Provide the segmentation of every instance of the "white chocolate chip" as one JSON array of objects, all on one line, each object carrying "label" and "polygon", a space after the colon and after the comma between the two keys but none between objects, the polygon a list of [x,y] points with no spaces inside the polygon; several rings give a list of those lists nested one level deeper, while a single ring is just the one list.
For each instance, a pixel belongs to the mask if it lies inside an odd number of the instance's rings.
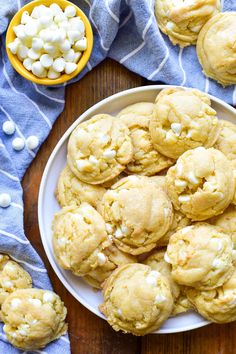
[{"label": "white chocolate chip", "polygon": [[187,186],[187,182],[183,180],[178,179],[176,180],[175,181],[175,186],[178,187],[186,187]]},{"label": "white chocolate chip", "polygon": [[47,76],[49,79],[56,79],[60,77],[60,73],[57,72],[52,69],[54,68],[49,68]]},{"label": "white chocolate chip", "polygon": [[164,216],[167,217],[169,216],[170,212],[169,208],[164,208]]},{"label": "white chocolate chip", "polygon": [[11,302],[11,307],[12,309],[16,309],[21,303],[21,300],[17,298],[14,298]]},{"label": "white chocolate chip", "polygon": [[107,159],[111,159],[115,157],[116,156],[116,152],[117,151],[108,149],[103,152],[103,157],[105,157]]},{"label": "white chocolate chip", "polygon": [[13,287],[13,283],[10,281],[3,281],[2,284],[2,286],[8,289],[11,289]]},{"label": "white chocolate chip", "polygon": [[38,52],[43,48],[44,44],[43,40],[41,38],[35,37],[32,40],[32,49],[37,52]]},{"label": "white chocolate chip", "polygon": [[32,69],[32,65],[34,62],[35,61],[28,57],[26,58],[25,58],[23,62],[23,66],[29,71],[33,70]]},{"label": "white chocolate chip", "polygon": [[24,11],[22,14],[21,19],[21,24],[25,24],[29,21],[31,20],[31,16],[29,16],[29,12],[28,11]]},{"label": "white chocolate chip", "polygon": [[10,121],[5,121],[2,126],[2,129],[5,134],[10,135],[14,134],[15,130],[15,126],[14,122]]},{"label": "white chocolate chip", "polygon": [[120,228],[117,228],[114,235],[117,239],[122,238],[123,234]]},{"label": "white chocolate chip", "polygon": [[179,202],[182,203],[189,202],[190,200],[190,196],[186,195],[180,195],[178,198]]},{"label": "white chocolate chip", "polygon": [[70,5],[66,7],[64,11],[65,15],[70,18],[74,17],[76,14],[76,10],[74,6]]},{"label": "white chocolate chip", "polygon": [[129,230],[127,226],[123,224],[121,224],[121,229],[122,233],[126,235],[129,234]]},{"label": "white chocolate chip", "polygon": [[55,298],[55,295],[53,293],[49,292],[45,292],[43,295],[43,302],[53,302]]},{"label": "white chocolate chip", "polygon": [[27,22],[24,28],[24,30],[25,34],[29,37],[33,37],[36,36],[39,28],[39,24],[37,20],[35,19],[31,19],[31,20]]},{"label": "white chocolate chip", "polygon": [[69,19],[69,23],[72,30],[75,30],[81,32],[79,33],[84,33],[85,31],[85,26],[82,20],[78,17],[74,17],[74,18]]},{"label": "white chocolate chip", "polygon": [[36,76],[42,78],[43,78],[47,76],[47,72],[45,68],[44,68],[40,62],[41,61],[37,61],[32,64],[32,73]]},{"label": "white chocolate chip", "polygon": [[109,142],[110,140],[110,139],[109,135],[105,134],[100,136],[99,135],[99,140],[100,142],[105,144]]},{"label": "white chocolate chip", "polygon": [[75,53],[73,49],[71,49],[67,52],[63,53],[63,57],[65,60],[65,61],[69,62],[73,62],[75,57]]},{"label": "white chocolate chip", "polygon": [[187,176],[189,181],[193,184],[197,184],[199,183],[199,179],[197,178],[193,171],[191,171],[187,174],[189,175]]},{"label": "white chocolate chip", "polygon": [[78,51],[85,51],[87,48],[87,39],[88,38],[84,37],[83,38],[78,40],[74,45],[74,48]]},{"label": "white chocolate chip", "polygon": [[106,263],[107,259],[107,257],[101,252],[100,251],[97,255],[99,265],[104,265]]},{"label": "white chocolate chip", "polygon": [[7,46],[10,50],[12,54],[16,54],[18,50],[19,46],[21,43],[20,39],[19,38],[15,38],[15,40],[7,45]]},{"label": "white chocolate chip", "polygon": [[42,304],[41,300],[37,299],[33,299],[35,298],[31,299],[28,300],[30,304],[31,303],[33,306],[37,307],[40,307]]},{"label": "white chocolate chip", "polygon": [[23,59],[25,59],[28,55],[28,51],[29,51],[27,47],[24,45],[20,44],[17,51],[17,54],[20,60],[23,61]]},{"label": "white chocolate chip", "polygon": [[32,48],[30,49],[29,49],[28,53],[28,57],[34,60],[36,60],[40,58],[41,53],[40,51],[36,51]]},{"label": "white chocolate chip", "polygon": [[77,167],[80,171],[84,171],[88,166],[88,162],[84,160],[76,160],[76,163]]},{"label": "white chocolate chip", "polygon": [[53,63],[52,68],[53,66],[54,71],[58,72],[62,72],[65,68],[65,60],[62,58],[57,58]]},{"label": "white chocolate chip", "polygon": [[91,155],[90,154],[89,160],[88,158],[89,162],[91,162],[93,164],[98,164],[99,162],[97,158],[95,156]]},{"label": "white chocolate chip", "polygon": [[158,271],[154,271],[154,270],[150,272],[146,278],[146,282],[151,285],[154,286],[158,285],[157,284],[157,280],[159,276],[159,272]]},{"label": "white chocolate chip", "polygon": [[160,304],[166,301],[166,297],[162,294],[161,293],[159,294],[155,297],[155,304]]},{"label": "white chocolate chip", "polygon": [[40,62],[43,67],[48,68],[53,64],[53,58],[48,54],[43,54],[40,58]]},{"label": "white chocolate chip", "polygon": [[181,162],[177,162],[176,167],[176,174],[179,176],[181,176],[183,172],[183,166]]},{"label": "white chocolate chip", "polygon": [[178,123],[172,123],[171,126],[172,131],[176,134],[174,135],[180,136],[182,129],[182,124]]},{"label": "white chocolate chip", "polygon": [[178,254],[179,261],[180,260],[185,261],[187,256],[186,252],[181,249],[180,250]]},{"label": "white chocolate chip", "polygon": [[225,264],[221,259],[215,258],[212,263],[213,268],[218,269],[223,268],[221,267],[225,266]]},{"label": "white chocolate chip", "polygon": [[79,60],[82,54],[81,52],[75,52],[74,59],[74,63],[77,63]]},{"label": "white chocolate chip", "polygon": [[31,135],[33,136],[28,137],[26,140],[26,146],[29,148],[27,149],[33,150],[38,147],[39,143],[39,139],[35,136]]},{"label": "white chocolate chip", "polygon": [[112,224],[106,223],[105,222],[105,227],[107,232],[110,234],[112,233],[113,229],[111,225]]},{"label": "white chocolate chip", "polygon": [[171,264],[171,261],[170,257],[169,257],[167,252],[165,252],[164,257],[165,262]]},{"label": "white chocolate chip", "polygon": [[175,26],[173,22],[172,21],[168,21],[166,25],[166,28],[171,31],[175,28]]},{"label": "white chocolate chip", "polygon": [[123,310],[119,309],[118,308],[117,313],[119,316],[122,316],[122,311]]},{"label": "white chocolate chip", "polygon": [[62,13],[62,10],[58,4],[54,3],[50,5],[50,8],[54,17],[55,16],[58,14]]},{"label": "white chocolate chip", "polygon": [[21,138],[15,138],[12,142],[12,146],[14,150],[19,151],[20,151],[24,148],[25,144],[24,140]]},{"label": "white chocolate chip", "polygon": [[59,43],[59,48],[61,51],[61,52],[65,53],[63,52],[67,52],[71,49],[71,45],[68,39],[66,39],[61,43]]},{"label": "white chocolate chip", "polygon": [[71,62],[67,62],[65,65],[65,72],[68,76],[69,75],[74,72],[77,68],[77,64]]}]

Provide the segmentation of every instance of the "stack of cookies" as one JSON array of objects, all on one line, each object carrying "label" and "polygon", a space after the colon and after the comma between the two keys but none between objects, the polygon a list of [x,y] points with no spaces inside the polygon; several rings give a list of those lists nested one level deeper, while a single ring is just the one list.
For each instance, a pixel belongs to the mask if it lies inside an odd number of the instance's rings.
[{"label": "stack of cookies", "polygon": [[211,321],[222,323],[236,320],[236,253],[234,243],[236,239],[235,179],[236,159],[236,125],[218,118],[207,95],[195,89],[167,88],[159,93],[154,103],[146,102],[136,103],[123,109],[116,117],[102,113],[78,125],[71,135],[68,144],[67,165],[61,173],[56,190],[56,197],[62,209],[55,215],[53,222],[53,246],[58,265],[81,277],[94,288],[103,290],[104,302],[100,308],[113,328],[138,335],[143,335],[158,329],[169,317],[193,309]]}]

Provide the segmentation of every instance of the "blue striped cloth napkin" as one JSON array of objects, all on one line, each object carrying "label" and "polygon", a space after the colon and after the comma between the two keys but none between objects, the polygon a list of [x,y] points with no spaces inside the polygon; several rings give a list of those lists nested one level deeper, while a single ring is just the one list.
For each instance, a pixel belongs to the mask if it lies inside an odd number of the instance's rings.
[{"label": "blue striped cloth napkin", "polygon": [[[43,263],[25,236],[23,224],[23,206],[21,180],[27,168],[37,153],[37,149],[31,150],[25,148],[17,153],[12,147],[12,139],[19,136],[25,140],[31,135],[36,135],[39,139],[41,145],[48,135],[55,120],[64,108],[64,96],[65,86],[59,87],[46,87],[37,85],[27,81],[15,72],[8,61],[5,49],[5,31],[10,20],[17,10],[29,1],[22,0],[5,0],[0,3],[0,29],[1,41],[0,64],[0,193],[9,193],[12,201],[8,208],[0,208],[0,251],[8,254],[19,263],[31,274],[35,288],[51,289],[51,285]],[[204,77],[197,59],[195,47],[181,49],[177,46],[172,46],[167,37],[159,31],[153,12],[154,5],[152,0],[78,0],[74,2],[88,14],[93,27],[95,40],[93,53],[85,69],[74,81],[78,80],[106,57],[111,57],[133,71],[152,81],[161,81],[167,84],[183,85],[200,89],[216,96],[231,104],[236,104],[236,90],[234,85],[225,89],[213,81]],[[58,340],[50,344],[44,349],[34,353],[51,354],[66,354],[70,353],[68,336],[64,336]],[[14,354],[23,352],[14,348],[8,343],[0,324],[0,353]],[[13,121],[16,125],[16,133],[12,136],[8,136],[3,133],[1,126],[6,121]],[[223,6],[224,11],[236,11],[236,2],[232,0],[225,0]]]}]

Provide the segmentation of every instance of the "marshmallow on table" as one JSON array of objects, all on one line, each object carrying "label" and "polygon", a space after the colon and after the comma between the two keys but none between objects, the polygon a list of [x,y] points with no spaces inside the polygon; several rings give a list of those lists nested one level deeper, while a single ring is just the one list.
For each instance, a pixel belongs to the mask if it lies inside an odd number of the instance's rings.
[{"label": "marshmallow on table", "polygon": [[56,79],[64,73],[69,75],[76,70],[77,66],[76,64],[79,60],[83,52],[87,47],[87,40],[85,36],[85,25],[79,16],[76,16],[76,8],[72,5],[68,5],[63,12],[58,4],[53,3],[48,7],[44,5],[35,6],[31,14],[26,11],[22,12],[21,23],[13,28],[16,37],[13,42],[8,44],[8,49],[22,61],[25,68],[36,76],[42,78],[47,77],[51,79]]}]

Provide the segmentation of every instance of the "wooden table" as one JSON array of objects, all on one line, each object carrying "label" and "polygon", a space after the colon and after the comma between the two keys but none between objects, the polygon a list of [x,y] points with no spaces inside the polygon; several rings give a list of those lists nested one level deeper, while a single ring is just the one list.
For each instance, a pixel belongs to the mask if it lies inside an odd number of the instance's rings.
[{"label": "wooden table", "polygon": [[37,200],[40,181],[46,163],[57,142],[77,117],[90,107],[104,98],[120,91],[138,86],[150,84],[148,81],[130,72],[120,65],[110,60],[106,60],[80,81],[66,88],[66,105],[64,111],[57,120],[47,140],[43,145],[25,176],[23,181],[25,210],[25,231],[28,238],[43,259],[48,270],[50,278],[56,292],[60,295],[68,309],[68,316],[69,330],[71,342],[72,354],[197,354],[231,354],[236,353],[236,322],[228,325],[212,325],[192,331],[178,334],[166,335],[148,335],[142,338],[115,332],[107,323],[90,312],[69,294],[57,277],[49,264],[40,239],[37,215]]}]

